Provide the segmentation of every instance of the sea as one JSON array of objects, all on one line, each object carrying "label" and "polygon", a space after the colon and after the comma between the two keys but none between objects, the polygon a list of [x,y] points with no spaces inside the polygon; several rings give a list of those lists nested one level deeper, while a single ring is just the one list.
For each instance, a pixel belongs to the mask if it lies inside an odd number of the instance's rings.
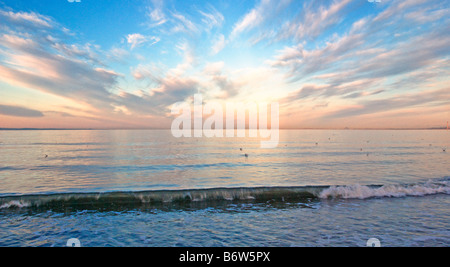
[{"label": "sea", "polygon": [[260,138],[174,138],[169,130],[24,130],[20,131],[0,131],[0,247],[65,247],[69,240],[77,240],[82,247],[362,247],[375,244],[371,240],[384,247],[450,247],[450,150],[450,132],[446,130],[281,130],[278,148],[262,149]]}]

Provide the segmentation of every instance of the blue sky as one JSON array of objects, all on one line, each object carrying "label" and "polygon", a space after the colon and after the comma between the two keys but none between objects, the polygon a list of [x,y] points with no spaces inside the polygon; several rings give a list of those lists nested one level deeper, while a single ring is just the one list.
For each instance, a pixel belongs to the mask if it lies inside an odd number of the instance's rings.
[{"label": "blue sky", "polygon": [[79,3],[71,3],[66,0],[0,0],[0,127],[103,128],[170,128],[170,105],[191,98],[196,92],[202,93],[207,101],[276,101],[281,103],[281,127],[288,128],[423,128],[444,126],[449,117],[450,1],[400,0],[383,0],[379,3],[371,3],[365,0],[318,1],[276,0],[235,1],[117,0],[83,0]]}]

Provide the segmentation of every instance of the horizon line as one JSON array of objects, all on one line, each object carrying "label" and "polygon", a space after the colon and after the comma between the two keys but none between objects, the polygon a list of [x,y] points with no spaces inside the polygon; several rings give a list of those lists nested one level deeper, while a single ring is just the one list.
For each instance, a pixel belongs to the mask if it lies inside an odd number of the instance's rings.
[{"label": "horizon line", "polygon": [[[169,128],[0,128],[0,131],[59,131],[85,131],[106,130],[172,130]],[[311,127],[305,128],[279,128],[279,130],[448,130],[447,127],[441,126],[443,127],[416,128],[418,127],[404,128],[352,128],[348,127],[342,128],[309,128]],[[246,128],[245,130],[251,130]],[[240,129],[234,129],[237,130],[242,130]]]}]

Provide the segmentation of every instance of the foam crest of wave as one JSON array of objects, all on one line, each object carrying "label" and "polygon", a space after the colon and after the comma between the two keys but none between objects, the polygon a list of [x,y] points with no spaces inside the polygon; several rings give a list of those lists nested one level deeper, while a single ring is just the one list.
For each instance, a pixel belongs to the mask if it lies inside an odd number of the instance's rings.
[{"label": "foam crest of wave", "polygon": [[20,208],[25,208],[30,206],[30,203],[19,201],[10,201],[10,202],[2,204],[0,207],[0,209]]},{"label": "foam crest of wave", "polygon": [[395,198],[412,196],[416,197],[439,194],[450,194],[450,184],[448,181],[434,182],[430,181],[426,183],[410,185],[387,185],[379,187],[364,186],[360,185],[340,186],[333,186],[328,189],[322,191],[319,196],[322,199],[336,198],[347,199],[358,199],[379,198],[386,197]]}]

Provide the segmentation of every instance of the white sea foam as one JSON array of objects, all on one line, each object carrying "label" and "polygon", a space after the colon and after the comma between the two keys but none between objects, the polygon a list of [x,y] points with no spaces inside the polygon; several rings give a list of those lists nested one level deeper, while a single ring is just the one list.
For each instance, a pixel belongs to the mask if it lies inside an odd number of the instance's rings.
[{"label": "white sea foam", "polygon": [[440,194],[450,194],[450,181],[434,182],[430,181],[426,183],[411,185],[387,185],[380,187],[372,187],[359,185],[343,186],[333,186],[321,192],[319,197],[323,199],[331,198],[354,199],[360,199],[375,198],[388,197],[395,198],[411,196],[417,197],[422,196]]},{"label": "white sea foam", "polygon": [[9,202],[4,204],[0,206],[0,209],[20,208],[25,208],[30,206],[30,204],[26,202],[18,201],[11,201]]}]

